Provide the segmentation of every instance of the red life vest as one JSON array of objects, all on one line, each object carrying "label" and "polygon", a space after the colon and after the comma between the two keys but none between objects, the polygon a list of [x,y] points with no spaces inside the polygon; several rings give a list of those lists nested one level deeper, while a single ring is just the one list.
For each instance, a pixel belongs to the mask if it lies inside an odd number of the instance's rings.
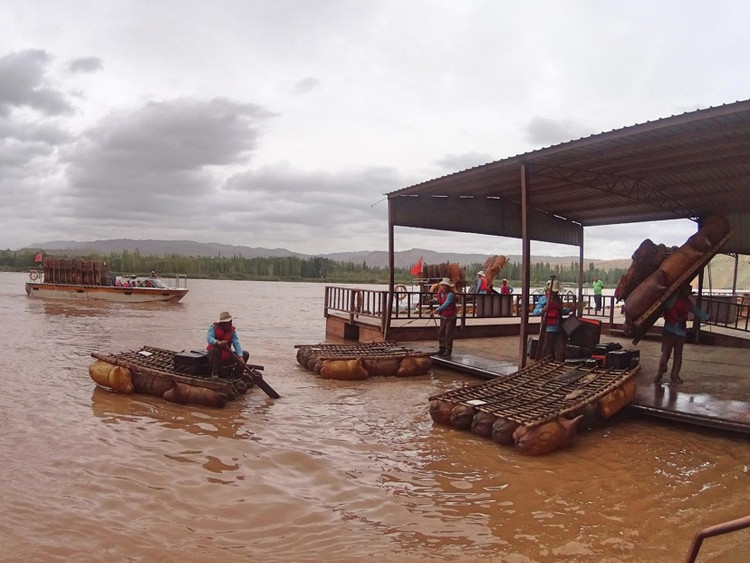
[{"label": "red life vest", "polygon": [[561,315],[561,300],[557,297],[553,298],[549,297],[548,300],[546,316],[546,326],[556,326],[559,324]]},{"label": "red life vest", "polygon": [[[455,296],[453,302],[446,308],[440,311],[440,316],[448,318],[455,317],[457,314]],[[437,297],[439,306],[442,306],[446,302],[448,294],[452,293],[450,290],[444,289],[442,287],[438,290]]]},{"label": "red life vest", "polygon": [[[215,339],[227,342],[231,346],[236,327],[233,324],[228,331],[224,331],[219,323],[213,323],[215,335]],[[223,362],[228,361],[232,356],[230,349],[221,349],[221,356],[220,361]],[[208,344],[206,349],[210,351],[215,346]]]},{"label": "red life vest", "polygon": [[681,323],[686,323],[691,307],[691,301],[687,298],[678,298],[670,309],[667,309],[664,314],[665,321],[672,324]]}]

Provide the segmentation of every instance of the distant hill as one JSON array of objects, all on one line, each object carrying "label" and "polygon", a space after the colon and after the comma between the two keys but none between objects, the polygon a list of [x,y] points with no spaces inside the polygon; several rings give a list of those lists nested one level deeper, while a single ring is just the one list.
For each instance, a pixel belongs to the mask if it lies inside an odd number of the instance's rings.
[{"label": "distant hill", "polygon": [[[317,256],[341,262],[364,263],[371,267],[386,267],[388,263],[388,251],[364,251],[311,255],[302,254],[283,249],[272,249],[190,241],[114,239],[82,242],[76,241],[52,241],[30,245],[28,249],[70,254],[87,252],[103,254],[138,251],[143,256],[153,255],[158,256],[174,254],[190,256],[238,256],[246,258],[295,256],[302,258]],[[458,263],[464,266],[484,263],[488,255],[476,254],[442,253],[425,249],[412,249],[394,253],[395,267],[409,268],[422,257],[424,264],[436,264],[448,262]],[[734,274],[734,258],[726,255],[717,255],[706,270],[705,284],[715,289],[732,288]],[[584,269],[588,269],[590,263],[603,272],[618,268],[627,269],[631,263],[630,259],[612,260],[585,260]],[[738,260],[737,288],[750,288],[750,261],[747,256],[740,256]],[[578,256],[555,257],[545,256],[532,256],[532,262],[567,265],[578,261]],[[521,262],[521,255],[507,255],[509,262]]]},{"label": "distant hill", "polygon": [[[424,264],[438,264],[448,262],[457,263],[463,266],[471,264],[483,264],[489,255],[483,254],[442,253],[424,249],[412,249],[394,253],[394,260],[396,267],[409,267],[415,264],[422,257]],[[358,263],[366,262],[368,266],[386,267],[388,263],[388,251],[359,251],[357,252],[327,254],[322,256],[334,260]],[[629,258],[620,260],[586,260],[585,267],[591,262],[597,267],[606,270],[617,268],[628,268],[632,262]],[[533,256],[531,261],[547,263],[554,265],[558,264],[568,266],[572,263],[579,261],[577,256],[556,257],[548,256]],[[522,259],[521,255],[505,255],[509,262],[521,263]]]},{"label": "distant hill", "polygon": [[[138,251],[141,256],[160,256],[174,254],[189,256],[238,256],[246,258],[261,257],[277,257],[294,256],[304,258],[317,256],[341,262],[364,263],[372,267],[388,267],[388,251],[360,251],[310,255],[302,254],[283,249],[272,249],[211,243],[202,243],[184,240],[177,241],[157,240],[112,239],[91,241],[51,241],[30,245],[28,249],[65,253],[93,253],[106,254]],[[448,262],[458,263],[464,265],[484,263],[488,255],[480,254],[442,253],[426,249],[412,249],[394,253],[395,266],[400,268],[411,267],[422,257],[424,264],[438,264]],[[547,262],[551,264],[570,264],[577,261],[577,256],[561,257],[539,256],[533,258],[535,262]],[[630,260],[597,261],[592,260],[597,267],[601,264],[607,264],[606,269],[629,266]],[[509,262],[521,262],[521,255],[507,255]]]},{"label": "distant hill", "polygon": [[67,252],[74,251],[80,253],[87,252],[105,254],[137,251],[144,256],[154,255],[159,256],[174,254],[189,256],[240,256],[246,258],[265,256],[270,257],[280,257],[291,256],[304,257],[304,255],[284,249],[270,249],[212,243],[202,243],[184,240],[175,241],[167,240],[154,240],[112,239],[80,242],[76,241],[53,241],[33,244],[28,248],[49,251]]}]

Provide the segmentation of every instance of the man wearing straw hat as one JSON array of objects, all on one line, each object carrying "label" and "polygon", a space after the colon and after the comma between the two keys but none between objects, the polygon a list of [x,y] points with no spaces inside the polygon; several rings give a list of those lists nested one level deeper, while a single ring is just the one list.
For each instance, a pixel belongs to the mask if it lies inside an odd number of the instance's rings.
[{"label": "man wearing straw hat", "polygon": [[438,307],[429,314],[432,318],[435,314],[439,314],[441,319],[438,334],[439,349],[437,353],[438,356],[451,356],[453,344],[453,335],[457,320],[457,313],[456,300],[454,291],[455,285],[449,278],[444,278],[439,282],[437,294]]},{"label": "man wearing straw hat", "polygon": [[[236,364],[235,371],[236,377],[241,377],[244,371],[244,366],[242,362],[246,363],[249,358],[249,352],[243,351],[235,327],[232,323],[233,319],[229,312],[224,311],[220,315],[218,321],[211,324],[207,332],[207,348],[212,378],[218,378],[219,372],[219,367],[229,364]],[[233,347],[236,357],[232,352]]]},{"label": "man wearing straw hat", "polygon": [[477,289],[476,293],[483,294],[488,294],[488,283],[485,272],[481,269],[477,274],[477,280],[475,283]]}]

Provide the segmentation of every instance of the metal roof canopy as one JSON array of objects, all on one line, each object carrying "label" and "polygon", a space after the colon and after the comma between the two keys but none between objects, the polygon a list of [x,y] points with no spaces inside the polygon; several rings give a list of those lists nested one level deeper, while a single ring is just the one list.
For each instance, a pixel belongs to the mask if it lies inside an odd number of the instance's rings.
[{"label": "metal roof canopy", "polygon": [[[521,238],[523,242],[522,296],[529,292],[530,240],[579,246],[579,298],[582,291],[583,265],[583,231],[584,227],[676,219],[689,219],[701,222],[715,215],[725,215],[734,231],[721,252],[750,255],[750,99],[619,129],[541,149],[469,169],[388,193],[390,293],[394,284],[394,226],[401,226]],[[528,310],[523,306],[519,360],[520,367],[526,363],[524,350],[528,328]],[[387,324],[390,322],[392,299],[388,299]]]},{"label": "metal roof canopy", "polygon": [[735,231],[721,252],[750,254],[750,104],[750,99],[640,124],[541,149],[469,169],[402,189],[388,194],[391,225],[522,238],[522,175],[525,167],[528,237],[533,240],[581,246],[583,227],[685,218],[699,221],[718,214],[727,216]]}]

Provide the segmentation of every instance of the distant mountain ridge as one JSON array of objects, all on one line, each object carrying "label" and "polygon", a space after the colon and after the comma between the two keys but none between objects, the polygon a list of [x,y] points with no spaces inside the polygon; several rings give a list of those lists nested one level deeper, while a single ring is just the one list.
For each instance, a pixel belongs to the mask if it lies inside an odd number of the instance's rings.
[{"label": "distant mountain ridge", "polygon": [[305,257],[304,255],[284,249],[275,249],[257,248],[216,243],[203,243],[186,240],[159,240],[111,239],[107,240],[85,241],[53,241],[31,244],[28,248],[48,251],[74,251],[83,253],[88,252],[104,254],[138,251],[141,255],[148,256],[152,255],[159,256],[174,254],[189,256],[241,256],[247,258],[263,256],[274,257],[294,256]]},{"label": "distant mountain ridge", "polygon": [[[283,257],[290,256],[302,258],[320,257],[342,262],[364,263],[372,267],[388,267],[388,251],[362,251],[307,255],[280,248],[272,249],[214,243],[203,243],[185,240],[159,240],[111,239],[91,241],[52,241],[41,243],[35,243],[26,248],[48,252],[69,252],[106,254],[138,251],[143,256],[162,256],[171,254],[212,257],[223,256],[239,256],[244,258],[265,257]],[[410,268],[421,258],[424,264],[457,263],[463,266],[474,264],[483,264],[489,255],[483,254],[449,253],[432,251],[427,249],[412,249],[393,253],[395,266],[399,268]],[[627,268],[630,264],[630,260],[591,260],[596,266],[606,270],[616,268]],[[532,261],[568,265],[579,260],[577,256],[562,257],[536,256]],[[521,255],[507,255],[508,261],[521,263]]]},{"label": "distant mountain ridge", "polygon": [[[272,249],[190,241],[114,239],[83,242],[73,241],[54,241],[34,244],[22,250],[43,251],[47,253],[62,252],[69,254],[86,252],[104,254],[138,251],[143,256],[160,256],[174,254],[189,256],[240,256],[245,258],[294,256],[304,258],[320,257],[342,262],[365,263],[371,267],[388,267],[388,251],[364,251],[309,255],[293,252],[286,249]],[[395,267],[410,268],[422,257],[424,264],[436,264],[451,262],[466,266],[473,264],[483,264],[489,255],[477,254],[443,253],[425,249],[412,249],[394,253]],[[708,287],[730,289],[735,282],[734,261],[732,257],[720,254],[715,257],[706,270],[706,283]],[[588,270],[590,262],[603,272],[617,268],[627,269],[633,262],[629,259],[611,260],[585,260],[584,270]],[[750,288],[750,262],[745,256],[737,264],[736,288]],[[543,256],[532,256],[532,262],[566,265],[579,261],[577,256],[555,257]],[[506,255],[510,262],[521,263],[521,255]]]}]

